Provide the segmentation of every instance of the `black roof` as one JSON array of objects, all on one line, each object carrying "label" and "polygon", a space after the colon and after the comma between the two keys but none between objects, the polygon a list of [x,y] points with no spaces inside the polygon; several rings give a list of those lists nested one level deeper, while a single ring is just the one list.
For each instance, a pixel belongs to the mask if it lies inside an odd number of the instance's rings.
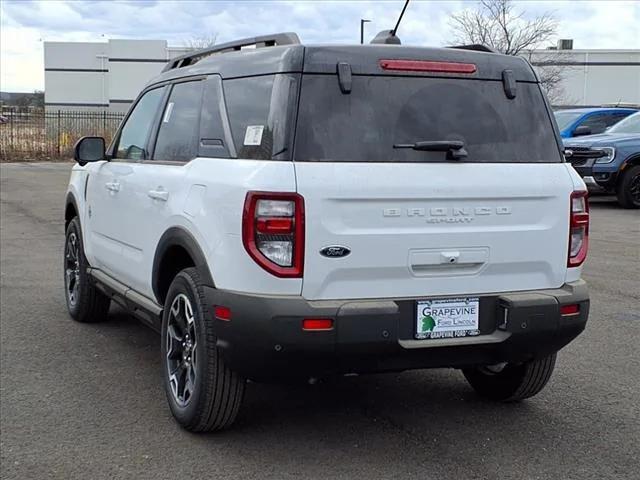
[{"label": "black roof", "polygon": [[[169,80],[191,76],[218,74],[223,78],[230,78],[279,73],[326,73],[335,74],[338,61],[350,64],[353,75],[363,74],[370,75],[394,74],[423,76],[431,74],[423,72],[393,72],[383,70],[378,63],[381,59],[417,60],[471,63],[476,64],[476,72],[472,74],[432,74],[439,76],[458,76],[466,78],[501,80],[503,70],[511,70],[516,81],[537,82],[536,76],[530,64],[524,58],[461,48],[432,48],[397,45],[312,45],[292,44],[288,45],[229,51],[203,56],[194,64],[179,68],[168,69],[149,83],[149,85]],[[168,65],[177,63],[173,59]]]}]

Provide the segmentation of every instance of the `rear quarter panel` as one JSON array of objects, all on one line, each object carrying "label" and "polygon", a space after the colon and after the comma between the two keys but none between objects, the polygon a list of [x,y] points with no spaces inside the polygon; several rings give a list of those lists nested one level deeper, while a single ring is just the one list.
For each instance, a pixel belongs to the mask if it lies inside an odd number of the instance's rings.
[{"label": "rear quarter panel", "polygon": [[165,230],[173,226],[184,226],[193,234],[205,255],[216,288],[240,292],[251,292],[255,294],[286,295],[301,295],[302,280],[277,278],[264,270],[251,259],[244,248],[242,238],[242,217],[245,198],[248,191],[296,192],[296,187],[293,163],[289,161],[273,161],[234,159],[199,158],[192,161],[186,178],[185,187],[188,192],[193,185],[200,185],[196,199],[186,197],[184,202],[165,226]]}]

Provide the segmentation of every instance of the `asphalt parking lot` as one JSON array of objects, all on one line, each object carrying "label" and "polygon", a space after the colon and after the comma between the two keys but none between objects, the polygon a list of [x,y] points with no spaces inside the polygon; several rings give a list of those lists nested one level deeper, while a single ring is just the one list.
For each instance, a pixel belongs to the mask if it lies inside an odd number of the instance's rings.
[{"label": "asphalt parking lot", "polygon": [[240,419],[233,430],[219,434],[194,435],[181,430],[171,418],[160,382],[159,337],[113,306],[109,323],[93,325],[73,323],[67,315],[62,288],[63,202],[70,164],[2,164],[1,171],[0,441],[1,479],[203,478],[302,478],[537,479],[638,479],[640,467],[640,211],[621,210],[610,196],[592,200],[591,248],[585,276],[591,287],[592,309],[587,331],[561,352],[555,374],[546,389],[538,396],[521,404],[498,405],[479,400],[456,370],[437,370],[347,378],[311,386],[273,386],[250,384]]}]

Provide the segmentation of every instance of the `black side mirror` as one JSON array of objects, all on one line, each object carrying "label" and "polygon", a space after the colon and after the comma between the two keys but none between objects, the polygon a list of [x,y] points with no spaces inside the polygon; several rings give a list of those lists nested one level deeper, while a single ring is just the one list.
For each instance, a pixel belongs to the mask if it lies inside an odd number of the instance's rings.
[{"label": "black side mirror", "polygon": [[98,161],[105,159],[105,141],[103,137],[85,136],[78,140],[74,147],[74,159],[82,166],[86,165],[86,163]]},{"label": "black side mirror", "polygon": [[573,136],[575,137],[579,136],[590,135],[592,132],[590,126],[586,126],[582,125],[584,126],[578,126],[574,131]]}]

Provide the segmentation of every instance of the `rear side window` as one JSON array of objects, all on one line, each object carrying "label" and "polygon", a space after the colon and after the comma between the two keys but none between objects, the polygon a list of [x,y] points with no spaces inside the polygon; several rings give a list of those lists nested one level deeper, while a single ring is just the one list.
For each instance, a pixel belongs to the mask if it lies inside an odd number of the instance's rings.
[{"label": "rear side window", "polygon": [[199,121],[204,82],[200,81],[189,82],[174,84],[160,121],[160,125],[154,153],[154,159],[160,160],[186,162],[196,157],[199,133]]},{"label": "rear side window", "polygon": [[223,86],[226,109],[237,158],[258,159],[290,159],[291,127],[296,104],[299,75],[293,74],[277,74],[224,80]]},{"label": "rear side window", "polygon": [[445,154],[441,152],[393,149],[394,144],[411,144],[422,141],[462,141],[468,154],[464,162],[519,163],[545,163],[562,161],[552,122],[547,111],[542,94],[537,84],[518,82],[516,99],[507,99],[502,81],[391,76],[354,76],[351,94],[342,94],[335,75],[303,75],[295,145],[295,161],[378,162],[445,162]]},{"label": "rear side window", "polygon": [[633,134],[640,134],[640,113],[636,113],[615,124],[609,131],[610,133]]},{"label": "rear side window", "polygon": [[629,114],[623,113],[603,113],[601,114],[596,114],[592,115],[584,121],[581,125],[590,127],[592,134],[602,133],[607,128],[615,124],[627,116]]}]

